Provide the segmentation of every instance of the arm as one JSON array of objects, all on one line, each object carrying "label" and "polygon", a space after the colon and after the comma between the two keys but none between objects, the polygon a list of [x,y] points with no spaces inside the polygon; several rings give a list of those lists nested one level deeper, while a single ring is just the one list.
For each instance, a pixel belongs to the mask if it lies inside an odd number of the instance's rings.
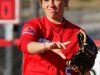
[{"label": "arm", "polygon": [[45,51],[44,44],[45,43],[34,42],[30,42],[29,44],[28,42],[27,49],[30,54],[37,54],[42,52]]},{"label": "arm", "polygon": [[37,54],[47,50],[51,50],[61,56],[61,57],[65,59],[66,58],[65,55],[61,52],[61,48],[67,49],[66,48],[65,46],[71,42],[69,41],[67,42],[62,43],[58,42],[49,42],[51,43],[45,42],[46,43],[33,42],[28,43],[27,48],[28,52],[31,54]]}]

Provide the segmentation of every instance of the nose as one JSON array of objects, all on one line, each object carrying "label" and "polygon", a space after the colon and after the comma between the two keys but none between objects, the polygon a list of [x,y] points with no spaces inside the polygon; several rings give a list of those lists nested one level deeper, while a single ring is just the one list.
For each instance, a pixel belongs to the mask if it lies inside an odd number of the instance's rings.
[{"label": "nose", "polygon": [[51,0],[49,3],[50,8],[51,7],[54,7],[55,6],[54,1]]}]

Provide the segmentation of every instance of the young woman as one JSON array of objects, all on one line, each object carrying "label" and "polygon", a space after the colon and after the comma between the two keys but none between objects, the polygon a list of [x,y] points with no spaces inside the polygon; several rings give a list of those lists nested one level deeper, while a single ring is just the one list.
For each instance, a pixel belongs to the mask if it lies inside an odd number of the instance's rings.
[{"label": "young woman", "polygon": [[[68,7],[68,0],[38,0],[43,9],[46,15],[41,18],[35,18],[31,20],[26,23],[25,24],[22,29],[22,33],[20,39],[20,43],[19,41],[18,47],[23,53],[23,75],[78,75],[73,70],[66,65],[66,61],[69,60],[78,49],[78,45],[77,38],[76,36],[78,32],[79,32],[81,28],[73,24],[66,20],[63,16],[65,7],[69,8]],[[90,75],[90,73],[89,72],[84,75]]]}]

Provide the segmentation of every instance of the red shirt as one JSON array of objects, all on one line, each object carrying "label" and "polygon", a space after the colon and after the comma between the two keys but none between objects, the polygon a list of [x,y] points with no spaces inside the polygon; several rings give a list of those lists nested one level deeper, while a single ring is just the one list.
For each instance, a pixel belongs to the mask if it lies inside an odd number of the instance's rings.
[{"label": "red shirt", "polygon": [[[18,47],[23,53],[23,75],[76,75],[76,73],[68,67],[67,68],[66,61],[71,58],[74,53],[78,50],[77,35],[77,34],[81,28],[71,23],[64,19],[64,22],[58,25],[51,22],[45,17],[47,16],[45,16],[41,18],[35,18],[26,23],[25,24],[23,27],[22,32],[22,36],[21,34],[20,41]],[[56,41],[65,42],[70,41],[72,42],[65,47],[68,49],[64,50],[62,48],[62,51],[66,56],[67,59],[65,60],[63,59],[58,55],[51,51],[46,51],[38,54],[32,55],[28,53],[27,46],[28,43],[32,41],[43,42],[58,42]]]}]

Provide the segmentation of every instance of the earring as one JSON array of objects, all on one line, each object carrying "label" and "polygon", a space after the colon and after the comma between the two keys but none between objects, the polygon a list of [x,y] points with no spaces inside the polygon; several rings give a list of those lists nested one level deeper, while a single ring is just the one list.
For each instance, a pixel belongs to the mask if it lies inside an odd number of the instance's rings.
[{"label": "earring", "polygon": [[68,10],[69,8],[68,4],[67,6],[66,4],[65,9]]}]

